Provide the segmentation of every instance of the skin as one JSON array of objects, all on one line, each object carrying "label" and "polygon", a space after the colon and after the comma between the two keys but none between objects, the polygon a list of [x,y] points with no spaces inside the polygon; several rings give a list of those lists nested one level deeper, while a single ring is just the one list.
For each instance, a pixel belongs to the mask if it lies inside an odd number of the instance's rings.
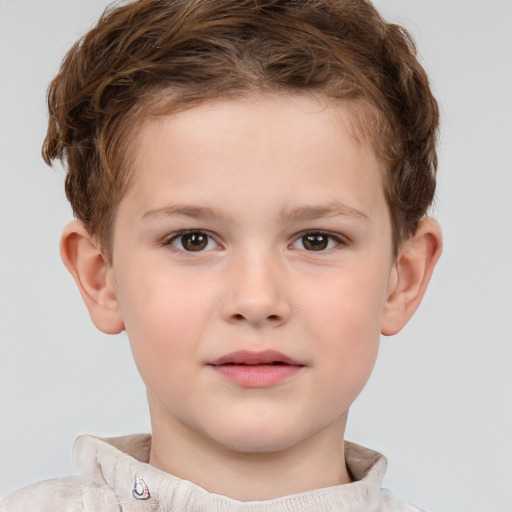
[{"label": "skin", "polygon": [[[383,168],[370,146],[352,136],[350,117],[341,105],[331,105],[311,95],[267,95],[241,101],[212,102],[144,124],[139,131],[134,180],[119,205],[114,228],[112,262],[103,257],[99,243],[76,221],[64,231],[61,248],[64,261],[72,272],[97,327],[109,334],[126,329],[135,361],[147,388],[153,431],[150,464],[215,492],[241,500],[260,500],[350,482],[342,450],[348,409],[368,380],[377,356],[380,334],[393,334],[403,327],[420,302],[441,249],[441,235],[436,223],[424,219],[417,233],[393,256],[391,222],[382,186]],[[236,350],[258,351],[277,350],[301,364],[300,369],[290,377],[269,386],[247,387],[228,379],[211,367],[211,362]],[[190,252],[188,229],[208,242],[199,250]],[[313,251],[306,234],[327,245]]]}]

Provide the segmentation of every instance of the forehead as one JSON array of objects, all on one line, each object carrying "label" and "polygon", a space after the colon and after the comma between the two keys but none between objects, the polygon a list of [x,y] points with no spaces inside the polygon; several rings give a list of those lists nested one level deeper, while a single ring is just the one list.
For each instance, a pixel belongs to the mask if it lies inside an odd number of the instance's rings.
[{"label": "forehead", "polygon": [[[359,98],[349,99],[334,98],[320,90],[293,91],[285,88],[272,91],[257,88],[238,91],[229,91],[219,96],[190,99],[182,92],[169,89],[155,89],[151,94],[146,96],[127,117],[126,139],[138,144],[142,141],[141,133],[150,130],[158,130],[158,126],[169,123],[170,118],[177,120],[172,124],[185,126],[185,122],[192,123],[196,120],[207,120],[219,123],[223,121],[223,113],[227,112],[234,127],[236,113],[241,114],[237,120],[244,117],[249,122],[270,120],[269,111],[281,110],[281,114],[286,113],[283,122],[301,117],[305,127],[311,126],[315,119],[329,118],[334,122],[340,124],[342,129],[350,133],[356,141],[371,148],[380,159],[383,125],[381,112],[364,99]],[[276,124],[276,118],[272,124]]]},{"label": "forehead", "polygon": [[[316,192],[333,196],[329,200],[362,201],[370,204],[382,196],[382,166],[370,144],[359,135],[353,106],[314,95],[272,94],[242,99],[209,101],[189,109],[147,121],[140,127],[136,135],[136,150],[132,180],[127,195],[136,194],[140,202],[165,203],[169,194],[191,195],[204,201],[222,201],[228,204],[234,190],[238,192],[251,190],[256,199],[259,191],[266,199],[273,198],[285,203],[290,200],[305,201]],[[329,189],[338,184],[335,193]],[[338,183],[342,176],[344,184]]]}]

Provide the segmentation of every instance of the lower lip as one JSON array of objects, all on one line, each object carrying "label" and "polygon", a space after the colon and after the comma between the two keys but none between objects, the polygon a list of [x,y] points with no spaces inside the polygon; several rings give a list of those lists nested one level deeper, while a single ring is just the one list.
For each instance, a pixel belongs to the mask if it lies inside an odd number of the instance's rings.
[{"label": "lower lip", "polygon": [[303,367],[298,365],[220,365],[216,366],[210,366],[224,377],[242,387],[261,388],[270,387],[290,378],[300,372]]}]

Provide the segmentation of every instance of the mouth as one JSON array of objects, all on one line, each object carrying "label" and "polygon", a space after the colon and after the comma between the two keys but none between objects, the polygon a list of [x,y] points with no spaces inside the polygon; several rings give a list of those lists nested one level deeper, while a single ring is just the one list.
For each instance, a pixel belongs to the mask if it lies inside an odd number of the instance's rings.
[{"label": "mouth", "polygon": [[267,350],[260,352],[242,351],[238,351],[227,354],[210,363],[211,366],[234,365],[252,366],[275,365],[281,365],[304,366],[303,364],[277,351],[271,350]]},{"label": "mouth", "polygon": [[259,388],[271,387],[281,382],[290,378],[300,372],[306,365],[289,357],[277,351],[269,350],[260,352],[242,351],[233,352],[225,355],[207,364],[210,367],[224,378],[242,387]]}]

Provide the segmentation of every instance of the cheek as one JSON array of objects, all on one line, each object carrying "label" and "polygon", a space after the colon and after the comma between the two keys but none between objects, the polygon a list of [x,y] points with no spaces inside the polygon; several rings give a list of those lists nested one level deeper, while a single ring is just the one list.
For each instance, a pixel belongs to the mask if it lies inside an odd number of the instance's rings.
[{"label": "cheek", "polygon": [[158,375],[160,379],[169,380],[174,376],[179,379],[185,377],[189,367],[186,362],[194,363],[197,356],[197,348],[208,328],[207,323],[212,314],[209,310],[215,302],[211,291],[200,282],[180,279],[155,266],[151,271],[144,273],[123,273],[119,281],[122,285],[118,287],[120,303],[126,331],[129,338],[134,359],[142,377],[147,383]]},{"label": "cheek", "polygon": [[117,280],[120,304],[124,320],[128,330],[138,334],[145,333],[152,338],[178,333],[182,328],[186,332],[204,317],[206,308],[211,308],[215,301],[215,287],[205,279],[187,273],[175,271],[164,258],[153,258],[148,264],[144,265],[144,270],[138,270],[135,265],[120,270]]},{"label": "cheek", "polygon": [[333,393],[343,390],[353,397],[357,395],[368,379],[376,360],[380,338],[380,323],[385,293],[385,284],[380,277],[372,272],[364,271],[358,275],[352,269],[350,275],[343,275],[317,282],[314,290],[301,305],[302,310],[310,312],[307,316],[307,323],[304,327],[314,341],[315,356],[322,362],[325,372],[325,379],[339,385],[332,388]]},{"label": "cheek", "polygon": [[178,323],[172,315],[168,315],[162,305],[151,309],[151,303],[144,303],[148,306],[132,315],[128,312],[129,319],[125,324],[126,330],[130,343],[132,354],[137,367],[142,378],[148,387],[152,388],[155,381],[161,382],[165,388],[173,388],[164,384],[170,384],[171,376],[179,378],[185,376],[186,367],[181,362],[188,357],[189,343],[183,339],[183,333],[187,333],[185,325]]},{"label": "cheek", "polygon": [[300,308],[310,312],[308,316],[312,322],[312,326],[325,333],[329,339],[338,335],[342,336],[344,344],[359,345],[380,336],[380,322],[385,302],[387,280],[382,278],[383,272],[370,272],[367,266],[358,271],[350,269],[345,275],[343,269],[336,275],[316,277],[314,285],[310,287],[311,292],[302,296]]}]

